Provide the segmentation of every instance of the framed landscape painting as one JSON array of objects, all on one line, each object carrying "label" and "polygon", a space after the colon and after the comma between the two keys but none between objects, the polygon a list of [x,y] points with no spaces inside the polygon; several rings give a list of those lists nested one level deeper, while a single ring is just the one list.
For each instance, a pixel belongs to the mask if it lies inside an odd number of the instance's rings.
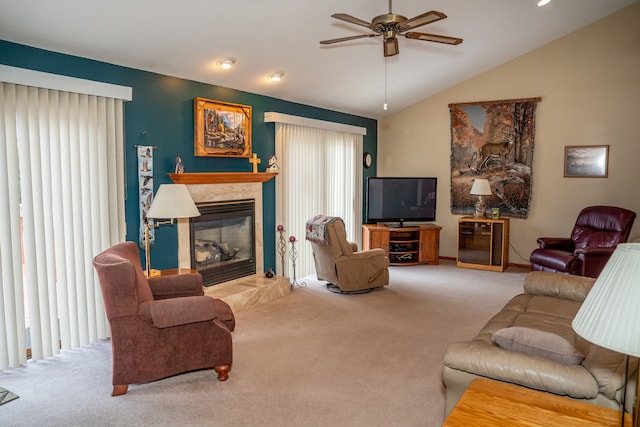
[{"label": "framed landscape painting", "polygon": [[606,178],[608,175],[608,155],[609,145],[590,145],[588,146],[565,146],[564,171],[564,177],[595,177]]},{"label": "framed landscape painting", "polygon": [[251,154],[251,132],[252,106],[221,102],[197,97],[194,101],[194,155],[200,157],[214,156],[219,157],[238,157],[249,158]]}]

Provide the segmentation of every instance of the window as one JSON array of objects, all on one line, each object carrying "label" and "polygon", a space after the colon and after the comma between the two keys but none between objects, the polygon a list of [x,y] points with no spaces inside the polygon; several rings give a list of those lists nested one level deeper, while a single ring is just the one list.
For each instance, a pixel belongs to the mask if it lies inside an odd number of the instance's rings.
[{"label": "window", "polygon": [[[356,242],[361,242],[362,208],[362,173],[360,160],[362,156],[362,134],[277,122],[276,127],[276,154],[280,164],[280,173],[276,180],[277,191],[276,222],[285,226],[287,241],[292,234],[297,240],[296,247],[298,255],[296,262],[296,279],[316,273],[311,249],[305,240],[305,225],[307,220],[318,214],[340,217],[344,219],[348,240]],[[290,268],[291,261],[285,260],[285,269]],[[282,274],[294,277],[291,270]],[[289,250],[292,246],[287,242]]]},{"label": "window", "polygon": [[[0,313],[0,338],[0,370],[26,362],[28,347],[34,360],[58,354],[60,348],[74,348],[108,336],[108,329],[99,286],[91,261],[98,252],[116,242],[124,240],[123,99],[17,84],[5,72],[0,68],[0,170],[0,211],[3,219],[0,223],[0,270],[1,274]],[[23,70],[16,75],[20,78],[46,74]],[[55,83],[61,76],[46,75],[44,80]]]}]

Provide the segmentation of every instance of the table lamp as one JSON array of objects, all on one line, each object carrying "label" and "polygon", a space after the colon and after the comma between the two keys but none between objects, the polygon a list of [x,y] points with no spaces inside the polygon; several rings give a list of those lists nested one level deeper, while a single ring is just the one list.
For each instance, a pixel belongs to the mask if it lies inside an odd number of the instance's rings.
[{"label": "table lamp", "polygon": [[470,192],[471,195],[478,195],[478,200],[475,205],[475,211],[474,218],[484,218],[486,214],[486,203],[483,198],[483,196],[489,196],[492,194],[491,190],[490,185],[487,179],[475,179]]},{"label": "table lamp", "polygon": [[[629,356],[640,357],[640,243],[623,243],[618,245],[588,294],[572,323],[574,331],[587,340],[597,345],[625,355],[625,384],[622,399],[621,426],[624,426],[624,417],[627,389],[627,381]],[[636,390],[636,400],[633,415],[633,425],[638,426],[638,394]]]},{"label": "table lamp", "polygon": [[173,224],[175,218],[189,218],[201,216],[185,184],[161,184],[146,215],[147,219],[165,219],[165,221],[160,221],[149,224],[148,220],[145,229],[146,274],[149,278],[151,273],[150,264],[150,252],[149,231],[150,227],[154,227],[158,228],[160,225]]}]

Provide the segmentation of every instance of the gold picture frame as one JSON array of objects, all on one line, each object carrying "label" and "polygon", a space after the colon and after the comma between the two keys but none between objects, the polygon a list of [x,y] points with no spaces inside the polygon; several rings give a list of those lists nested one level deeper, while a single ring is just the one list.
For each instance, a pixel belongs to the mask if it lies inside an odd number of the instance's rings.
[{"label": "gold picture frame", "polygon": [[199,157],[234,157],[247,158],[251,157],[252,137],[251,132],[252,106],[217,101],[201,98],[195,98],[194,103],[194,156]]},{"label": "gold picture frame", "polygon": [[564,177],[583,177],[608,178],[608,159],[609,145],[581,145],[579,146],[565,146],[564,165]]}]

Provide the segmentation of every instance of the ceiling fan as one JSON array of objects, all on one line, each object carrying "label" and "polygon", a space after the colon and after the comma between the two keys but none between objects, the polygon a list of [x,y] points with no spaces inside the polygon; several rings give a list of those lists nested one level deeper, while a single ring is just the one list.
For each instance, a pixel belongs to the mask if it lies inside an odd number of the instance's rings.
[{"label": "ceiling fan", "polygon": [[409,39],[413,39],[455,45],[462,43],[463,39],[453,37],[410,31],[418,27],[438,21],[446,18],[446,14],[436,11],[430,11],[409,19],[404,16],[392,13],[392,0],[389,0],[389,13],[374,17],[370,23],[360,19],[344,13],[338,13],[331,15],[334,18],[365,27],[373,31],[373,33],[352,36],[320,41],[320,44],[327,45],[347,41],[368,37],[373,37],[382,36],[383,40],[384,52],[385,57],[397,55],[399,51],[397,36],[403,36]]}]

